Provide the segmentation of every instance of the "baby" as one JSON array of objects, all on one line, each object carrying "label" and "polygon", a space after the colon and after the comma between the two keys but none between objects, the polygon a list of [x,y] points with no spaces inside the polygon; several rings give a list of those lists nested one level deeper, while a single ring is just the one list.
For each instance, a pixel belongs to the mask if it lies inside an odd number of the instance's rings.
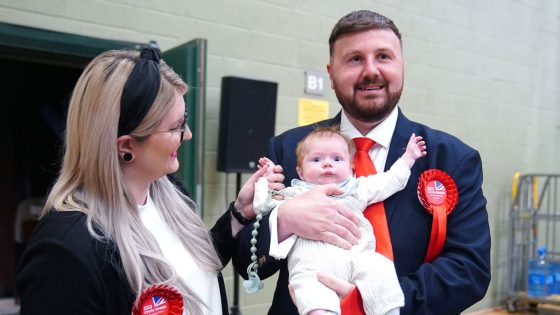
[{"label": "baby", "polygon": [[[340,314],[339,298],[336,293],[317,280],[317,272],[319,271],[355,284],[358,288],[362,297],[366,314],[399,314],[399,308],[404,305],[404,297],[397,278],[393,262],[384,256],[375,252],[375,240],[372,226],[362,213],[369,204],[380,202],[384,200],[405,187],[416,159],[426,155],[426,146],[421,137],[412,134],[404,153],[387,172],[360,178],[353,177],[353,158],[355,150],[354,142],[332,127],[318,127],[298,143],[296,151],[297,159],[297,172],[301,180],[293,179],[291,186],[274,193],[286,199],[303,194],[317,185],[336,183],[345,192],[341,196],[330,196],[345,204],[356,213],[360,222],[361,239],[358,244],[347,250],[324,242],[298,238],[288,256],[289,281],[293,291],[298,312],[303,315],[332,314]],[[276,198],[267,198],[266,185],[256,186],[254,208],[261,212],[269,211],[280,203]]]}]

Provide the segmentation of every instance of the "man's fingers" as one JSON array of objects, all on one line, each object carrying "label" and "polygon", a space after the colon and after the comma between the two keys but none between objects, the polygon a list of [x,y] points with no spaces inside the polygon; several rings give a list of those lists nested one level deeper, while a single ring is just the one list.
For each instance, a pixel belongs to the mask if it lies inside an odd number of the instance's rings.
[{"label": "man's fingers", "polygon": [[354,245],[358,244],[360,236],[360,232],[359,230],[354,224],[350,223],[348,227],[343,226],[341,225],[335,224],[333,228],[333,233],[337,235],[338,237],[343,239],[348,243],[352,245]]},{"label": "man's fingers", "polygon": [[361,234],[359,228],[360,223],[358,218],[355,213],[342,203],[337,203],[337,212],[341,215],[335,223],[342,226],[351,232],[355,237],[360,238]]},{"label": "man's fingers", "polygon": [[273,171],[275,172],[273,173],[283,173],[283,169],[281,165],[274,165]]},{"label": "man's fingers", "polygon": [[329,232],[323,232],[319,238],[319,240],[328,243],[342,248],[348,250],[354,245],[336,234]]},{"label": "man's fingers", "polygon": [[355,285],[350,283],[331,276],[321,272],[318,272],[317,277],[320,282],[337,293],[338,297],[342,299],[352,291],[355,287]]},{"label": "man's fingers", "polygon": [[335,184],[327,184],[325,185],[321,185],[316,188],[313,188],[318,192],[324,194],[328,196],[336,195],[340,195],[344,193],[344,191],[339,187]]},{"label": "man's fingers", "polygon": [[272,168],[272,172],[266,172],[269,173],[267,177],[269,185],[268,186],[269,189],[278,191],[284,189],[285,185],[283,184],[285,177],[283,173],[282,174],[283,168],[279,165],[274,165]]},{"label": "man's fingers", "polygon": [[284,178],[284,175],[281,173],[274,173],[267,176],[267,179],[272,182],[283,182]]},{"label": "man's fingers", "polygon": [[335,218],[329,218],[327,222],[324,222],[324,232],[321,232],[322,236],[321,237],[323,241],[343,248],[348,249],[352,246],[358,244],[361,234],[357,225],[347,218],[346,218],[338,213]]},{"label": "man's fingers", "polygon": [[277,191],[281,190],[285,188],[285,185],[281,182],[269,182],[268,188],[272,190]]},{"label": "man's fingers", "polygon": [[343,193],[335,184],[332,185],[322,185],[307,192],[302,195],[288,200],[279,207],[277,214],[279,239],[283,240],[290,235],[293,234],[303,238],[323,241],[348,250],[353,244],[357,244],[360,238],[359,223],[357,217],[347,206],[328,197],[327,194]]}]

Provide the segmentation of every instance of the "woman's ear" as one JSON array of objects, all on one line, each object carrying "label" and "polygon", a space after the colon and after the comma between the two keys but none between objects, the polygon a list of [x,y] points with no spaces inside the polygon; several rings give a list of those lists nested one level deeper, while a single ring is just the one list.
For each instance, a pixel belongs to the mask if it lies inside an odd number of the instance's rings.
[{"label": "woman's ear", "polygon": [[117,138],[117,145],[118,153],[121,158],[127,153],[132,154],[133,152],[131,144],[132,138],[130,135],[124,135]]}]

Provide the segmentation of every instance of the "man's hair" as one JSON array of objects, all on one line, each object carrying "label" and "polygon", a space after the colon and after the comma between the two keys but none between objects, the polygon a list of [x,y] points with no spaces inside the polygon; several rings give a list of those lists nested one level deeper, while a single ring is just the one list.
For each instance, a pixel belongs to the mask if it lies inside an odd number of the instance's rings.
[{"label": "man's hair", "polygon": [[306,145],[310,140],[318,138],[330,138],[339,137],[347,143],[350,160],[350,164],[353,165],[353,158],[356,150],[354,142],[349,138],[343,134],[339,131],[339,126],[321,126],[317,127],[299,142],[296,148],[296,152],[297,166],[301,167],[303,159],[306,153]]},{"label": "man's hair", "polygon": [[354,11],[341,18],[333,27],[329,40],[329,48],[330,56],[332,56],[333,48],[334,44],[338,38],[346,34],[354,33],[367,30],[391,30],[397,37],[402,45],[401,35],[398,29],[392,20],[378,13],[366,10],[360,10],[358,11]]}]

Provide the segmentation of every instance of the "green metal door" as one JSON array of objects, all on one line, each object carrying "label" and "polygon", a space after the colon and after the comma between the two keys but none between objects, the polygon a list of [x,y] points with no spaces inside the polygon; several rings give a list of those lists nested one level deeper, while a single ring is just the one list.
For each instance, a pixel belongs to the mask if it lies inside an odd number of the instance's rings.
[{"label": "green metal door", "polygon": [[195,39],[184,44],[163,52],[163,59],[179,74],[189,87],[189,91],[185,96],[186,107],[189,115],[188,120],[188,124],[193,134],[193,140],[183,143],[178,153],[179,157],[180,167],[177,174],[184,182],[194,201],[198,204],[202,211],[203,207],[204,185],[204,147],[205,125],[205,103],[206,81],[206,51],[207,43],[206,39]]}]

